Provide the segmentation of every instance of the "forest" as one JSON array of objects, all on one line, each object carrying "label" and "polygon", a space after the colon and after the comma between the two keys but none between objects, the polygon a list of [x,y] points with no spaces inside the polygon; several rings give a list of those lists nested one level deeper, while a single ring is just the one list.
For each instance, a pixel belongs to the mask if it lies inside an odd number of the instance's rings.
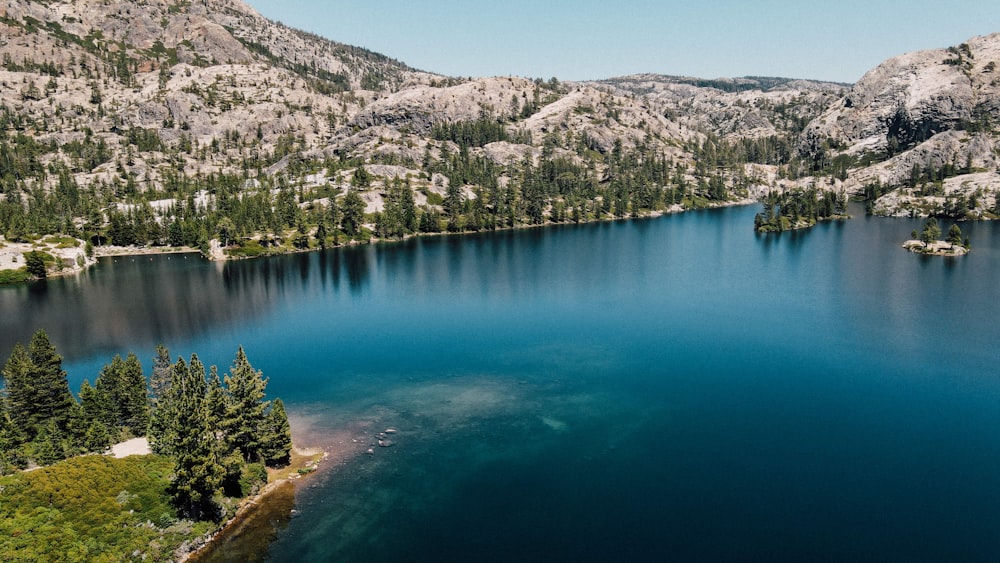
[{"label": "forest", "polygon": [[221,377],[215,365],[207,370],[196,355],[171,362],[168,350],[160,345],[148,380],[136,355],[116,356],[98,374],[93,385],[85,379],[76,397],[71,393],[60,355],[43,329],[34,334],[27,348],[17,343],[2,370],[4,386],[0,398],[0,475],[50,465],[85,454],[106,452],[111,444],[135,437],[147,437],[154,454],[169,461],[171,468],[167,493],[175,518],[219,521],[227,499],[242,498],[259,489],[267,480],[265,467],[287,464],[291,448],[291,433],[282,400],[266,398],[267,379],[251,365],[241,347],[229,372]]}]

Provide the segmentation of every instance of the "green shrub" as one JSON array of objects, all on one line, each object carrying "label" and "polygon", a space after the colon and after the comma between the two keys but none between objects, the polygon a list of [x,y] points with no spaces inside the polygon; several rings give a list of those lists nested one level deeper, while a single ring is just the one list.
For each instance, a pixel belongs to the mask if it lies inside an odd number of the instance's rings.
[{"label": "green shrub", "polygon": [[22,267],[14,270],[0,270],[0,285],[6,284],[21,283],[27,281],[29,278],[26,267]]},{"label": "green shrub", "polygon": [[173,470],[173,462],[168,458],[157,456],[135,456],[119,459],[102,456],[82,456],[34,471],[0,478],[3,500],[0,504],[0,550],[5,560],[28,561],[58,560],[63,561],[123,561],[138,553],[149,560],[167,560],[179,544],[211,529],[205,524],[178,526],[167,489]]}]

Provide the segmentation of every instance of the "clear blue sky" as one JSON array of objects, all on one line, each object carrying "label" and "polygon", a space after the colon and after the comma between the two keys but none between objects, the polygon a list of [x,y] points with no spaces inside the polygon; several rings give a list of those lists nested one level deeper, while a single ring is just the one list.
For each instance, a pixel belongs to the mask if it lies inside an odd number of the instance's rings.
[{"label": "clear blue sky", "polygon": [[807,0],[617,0],[517,0],[495,1],[423,0],[248,0],[262,15],[337,41],[374,50],[420,69],[453,76],[509,75],[574,80],[596,79],[642,72],[694,76],[706,78],[757,75],[818,79],[852,83],[882,60],[905,52],[956,45],[976,35],[1000,32],[1000,3],[995,0],[914,0],[815,2]]}]

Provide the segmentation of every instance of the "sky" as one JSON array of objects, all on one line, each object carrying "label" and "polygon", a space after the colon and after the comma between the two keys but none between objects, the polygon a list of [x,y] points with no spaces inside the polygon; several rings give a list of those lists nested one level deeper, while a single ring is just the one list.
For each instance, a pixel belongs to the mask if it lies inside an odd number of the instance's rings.
[{"label": "sky", "polygon": [[881,61],[906,52],[957,45],[972,37],[1000,32],[1000,3],[993,0],[883,0],[823,2],[804,0],[615,0],[515,0],[493,1],[427,0],[245,0],[266,17],[334,40],[379,52],[418,69],[451,76],[515,76],[567,80],[599,79],[644,72],[711,78],[755,75],[813,79],[852,83]]}]

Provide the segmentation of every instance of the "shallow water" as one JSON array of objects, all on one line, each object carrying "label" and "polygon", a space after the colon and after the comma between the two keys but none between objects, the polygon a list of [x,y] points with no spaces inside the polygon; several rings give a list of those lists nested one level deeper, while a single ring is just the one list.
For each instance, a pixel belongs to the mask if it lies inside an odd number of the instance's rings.
[{"label": "shallow water", "polygon": [[[45,326],[67,361],[73,385],[93,376],[112,353],[141,352],[148,367],[156,342],[227,369],[239,344],[289,407],[298,441],[339,451],[339,458],[299,490],[295,516],[262,557],[273,561],[830,560],[993,560],[1000,554],[1000,357],[995,320],[1000,312],[1000,224],[962,224],[975,249],[960,260],[911,255],[899,247],[919,220],[857,218],[794,234],[754,235],[752,206],[653,219],[412,241],[221,265],[167,257],[111,261],[78,278],[51,281],[43,287],[0,289],[0,339],[26,341],[36,326]],[[392,447],[371,446],[379,431],[395,427]]]}]

